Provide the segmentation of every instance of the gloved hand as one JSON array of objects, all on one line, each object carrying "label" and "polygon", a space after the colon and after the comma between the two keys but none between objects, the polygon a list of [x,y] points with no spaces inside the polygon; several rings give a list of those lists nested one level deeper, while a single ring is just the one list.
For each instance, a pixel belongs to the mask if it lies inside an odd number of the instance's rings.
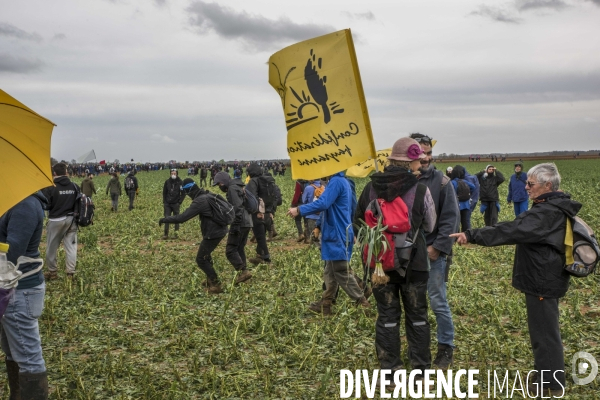
[{"label": "gloved hand", "polygon": [[313,231],[312,234],[315,239],[318,239],[320,232],[320,228],[316,227]]},{"label": "gloved hand", "polygon": [[159,222],[159,227],[162,226],[165,222],[164,223],[165,218],[161,218],[160,220],[159,218],[158,224]]}]

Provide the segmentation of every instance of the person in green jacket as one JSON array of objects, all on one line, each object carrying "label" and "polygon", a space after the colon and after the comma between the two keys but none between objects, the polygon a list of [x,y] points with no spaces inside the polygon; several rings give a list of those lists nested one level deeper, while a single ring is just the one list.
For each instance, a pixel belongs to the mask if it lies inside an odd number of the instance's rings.
[{"label": "person in green jacket", "polygon": [[94,174],[90,173],[89,173],[87,177],[82,181],[81,188],[82,193],[86,195],[87,197],[92,198],[92,194],[97,194],[97,192],[94,184],[93,181]]},{"label": "person in green jacket", "polygon": [[107,195],[110,191],[111,200],[112,204],[111,211],[117,212],[118,206],[118,202],[119,198],[122,194],[122,188],[121,190],[120,180],[117,173],[113,173],[112,176],[113,176],[108,183],[106,190]]}]

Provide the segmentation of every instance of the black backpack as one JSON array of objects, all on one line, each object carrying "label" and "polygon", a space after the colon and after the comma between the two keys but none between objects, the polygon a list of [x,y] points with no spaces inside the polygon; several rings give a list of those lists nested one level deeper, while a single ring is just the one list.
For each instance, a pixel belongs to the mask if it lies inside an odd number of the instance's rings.
[{"label": "black backpack", "polygon": [[210,192],[207,196],[208,202],[211,208],[212,212],[211,219],[219,225],[224,226],[230,225],[234,220],[235,214],[233,206],[229,203],[221,196]]},{"label": "black backpack", "polygon": [[130,175],[128,175],[125,179],[125,189],[129,191],[129,190],[133,190],[135,187],[135,183],[133,177]]},{"label": "black backpack", "polygon": [[470,189],[467,183],[463,180],[458,180],[457,185],[457,193],[458,199],[460,202],[469,201],[471,196]]},{"label": "black backpack", "polygon": [[80,227],[85,227],[93,225],[93,220],[94,216],[95,206],[92,199],[81,193],[77,185],[73,184],[76,189],[77,195],[73,214],[75,223]]},{"label": "black backpack", "polygon": [[263,175],[258,178],[258,197],[262,198],[265,204],[266,208],[270,209],[276,205],[276,185],[275,181],[273,177],[268,175]]}]

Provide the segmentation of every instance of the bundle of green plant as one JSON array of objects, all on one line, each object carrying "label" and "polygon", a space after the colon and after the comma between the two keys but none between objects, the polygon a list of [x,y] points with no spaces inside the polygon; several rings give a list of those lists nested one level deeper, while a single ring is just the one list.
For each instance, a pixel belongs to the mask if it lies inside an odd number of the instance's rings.
[{"label": "bundle of green plant", "polygon": [[371,280],[373,285],[382,285],[387,284],[389,280],[389,276],[386,275],[382,268],[381,257],[383,253],[390,249],[390,244],[384,234],[384,232],[387,228],[387,226],[382,226],[382,217],[380,217],[376,226],[370,227],[362,220],[360,220],[361,224],[357,236],[357,243],[367,254],[366,261],[366,265],[370,266],[373,259],[375,258],[375,270],[372,275]]}]

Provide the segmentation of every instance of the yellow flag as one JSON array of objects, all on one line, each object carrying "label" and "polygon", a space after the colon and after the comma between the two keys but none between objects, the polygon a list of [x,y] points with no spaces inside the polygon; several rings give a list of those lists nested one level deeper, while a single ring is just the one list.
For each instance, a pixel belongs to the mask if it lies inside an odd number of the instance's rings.
[{"label": "yellow flag", "polygon": [[[373,159],[370,159],[357,164],[346,171],[346,176],[359,178],[363,178],[368,176],[371,172],[375,170],[375,163]],[[377,158],[378,170],[382,171],[384,167],[388,165],[388,161],[387,157],[391,154],[392,149],[388,148],[377,152]]]},{"label": "yellow flag", "polygon": [[567,216],[566,223],[566,233],[564,242],[565,246],[566,265],[570,265],[574,263],[573,250],[574,245],[573,232],[572,225],[570,220]]},{"label": "yellow flag", "polygon": [[269,60],[269,82],[279,94],[282,102],[287,133],[287,148],[291,161],[293,179],[314,179],[334,174],[347,169],[367,159],[376,157],[368,113],[357,63],[351,32],[347,29],[301,42],[288,47],[272,55]]}]

